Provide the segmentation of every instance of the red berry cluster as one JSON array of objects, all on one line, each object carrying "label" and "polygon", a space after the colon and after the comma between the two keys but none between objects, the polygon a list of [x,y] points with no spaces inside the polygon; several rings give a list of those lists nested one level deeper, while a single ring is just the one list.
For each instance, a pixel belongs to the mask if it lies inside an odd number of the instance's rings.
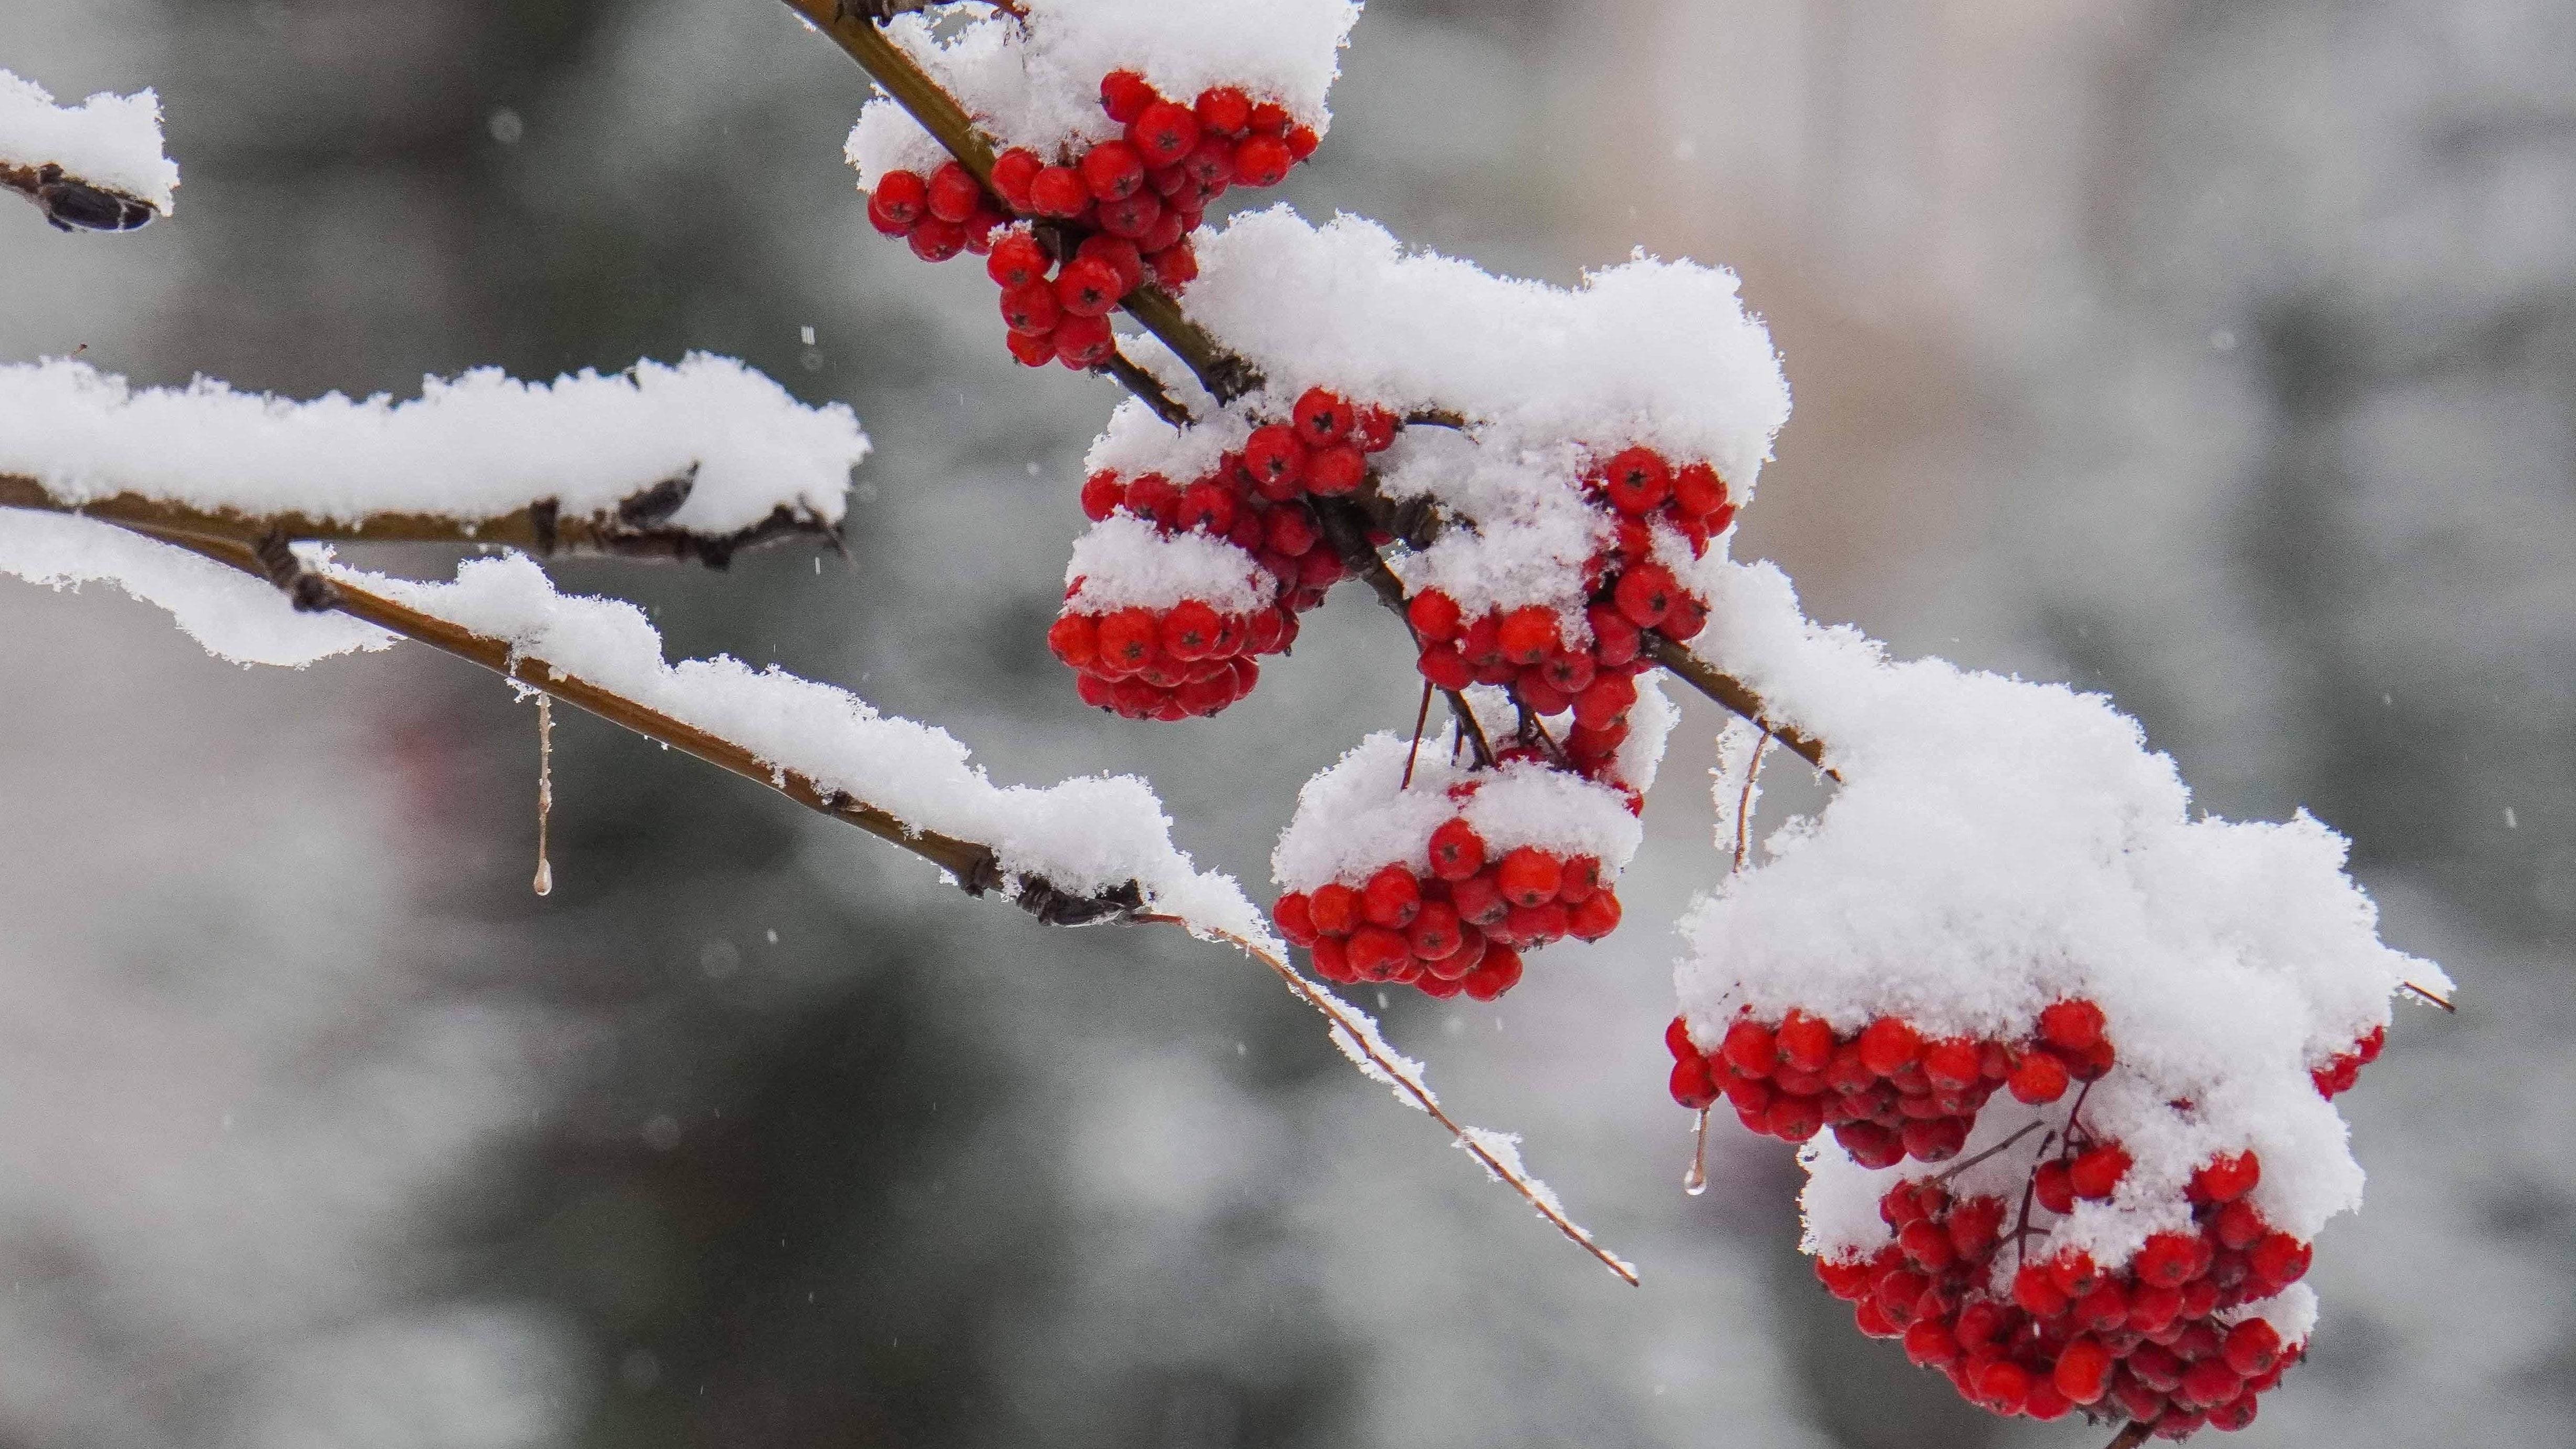
[{"label": "red berry cluster", "polygon": [[[2273,1387],[2294,1358],[2273,1326],[2258,1318],[2222,1325],[2214,1315],[2278,1293],[2308,1271],[2310,1245],[2271,1229],[2245,1198],[2260,1178],[2260,1163],[2252,1151],[2217,1157],[2196,1171],[2189,1188],[2196,1231],[2153,1234],[2123,1272],[2104,1273],[2079,1251],[2017,1266],[2007,1300],[1989,1289],[1998,1251],[2028,1236],[2027,1216],[2008,1233],[2006,1201],[1986,1195],[1953,1200],[1936,1180],[1899,1183],[1879,1204],[1897,1240],[1869,1258],[1818,1259],[1815,1272],[1834,1296],[1854,1304],[1857,1326],[1872,1338],[1901,1338],[1911,1361],[1944,1372],[1968,1401],[1998,1414],[2054,1419],[2078,1409],[2149,1423],[2163,1438],[2182,1439],[2205,1425],[2235,1431],[2254,1421],[2258,1396]],[[2034,1197],[2055,1212],[2067,1212],[2073,1199],[2051,1200],[2052,1166],[2058,1191],[2097,1146],[2046,1163],[2033,1179]]]},{"label": "red berry cluster", "polygon": [[1204,600],[1186,599],[1166,610],[1130,607],[1098,615],[1065,613],[1049,628],[1048,644],[1059,659],[1077,670],[1077,691],[1084,702],[1130,719],[1172,721],[1215,714],[1252,692],[1260,672],[1253,656],[1283,651],[1296,623],[1283,607],[1264,607],[1248,615],[1222,613]]},{"label": "red berry cluster", "polygon": [[[950,160],[927,177],[899,169],[882,175],[872,193],[867,215],[880,232],[905,239],[921,259],[940,263],[964,251],[988,256],[987,272],[1000,287],[1011,355],[1030,367],[1057,361],[1079,370],[1102,364],[1115,347],[1108,315],[1148,277],[1175,292],[1198,275],[1190,240],[1208,204],[1232,186],[1273,187],[1317,148],[1318,136],[1273,102],[1257,102],[1234,87],[1210,88],[1188,106],[1162,96],[1134,72],[1117,71],[1101,81],[1102,108],[1125,129],[1122,137],[1095,143],[1054,163],[1025,148],[1006,149],[994,161],[989,192],[963,165]],[[1032,219],[1038,226],[1010,226],[1014,219]]]},{"label": "red berry cluster", "polygon": [[1486,843],[1465,819],[1452,817],[1428,836],[1430,874],[1420,875],[1401,862],[1383,865],[1358,886],[1333,881],[1310,893],[1290,891],[1278,899],[1273,912],[1283,937],[1310,950],[1317,974],[1332,982],[1411,984],[1437,999],[1464,993],[1479,1001],[1492,1001],[1518,982],[1524,972],[1520,952],[1570,936],[1589,941],[1608,935],[1622,918],[1619,903],[1597,860],[1521,846],[1490,859]]},{"label": "red berry cluster", "polygon": [[1266,433],[1283,432],[1302,463],[1348,454],[1353,487],[1366,470],[1365,456],[1388,447],[1398,426],[1394,413],[1378,408],[1360,408],[1323,388],[1310,388],[1296,403],[1292,422],[1256,429],[1244,447],[1224,454],[1208,472],[1182,485],[1156,472],[1128,478],[1107,470],[1090,475],[1081,491],[1084,513],[1096,523],[1122,513],[1152,522],[1166,535],[1201,532],[1239,547],[1279,582],[1279,603],[1246,616],[1226,616],[1202,601],[1186,601],[1168,610],[1127,609],[1103,616],[1063,613],[1048,633],[1051,651],[1077,673],[1083,700],[1133,719],[1173,720],[1218,712],[1250,691],[1258,675],[1251,656],[1287,651],[1298,633],[1297,615],[1318,605],[1347,571],[1306,495],[1311,489],[1304,473],[1255,465],[1279,453],[1260,450]]},{"label": "red berry cluster", "polygon": [[1703,630],[1709,610],[1670,570],[1652,561],[1652,519],[1680,528],[1697,557],[1734,518],[1724,485],[1711,465],[1696,462],[1675,471],[1656,451],[1633,446],[1585,475],[1586,494],[1617,517],[1615,540],[1585,563],[1587,643],[1568,642],[1556,610],[1541,604],[1489,611],[1470,620],[1452,597],[1434,588],[1413,596],[1408,613],[1419,644],[1418,669],[1444,689],[1461,689],[1472,683],[1504,686],[1535,715],[1573,714],[1564,747],[1571,765],[1589,777],[1601,779],[1627,732],[1627,713],[1637,696],[1634,677],[1652,666],[1641,654],[1646,630],[1684,641]]},{"label": "red berry cluster", "polygon": [[2375,1061],[2384,1049],[2386,1035],[2385,1026],[2374,1028],[2356,1041],[2350,1049],[2332,1056],[2325,1065],[2312,1070],[2311,1078],[2319,1093],[2329,1100],[2356,1085],[2361,1068]]},{"label": "red berry cluster", "polygon": [[2042,1010],[2035,1035],[2016,1043],[1958,1037],[1930,1041],[1902,1017],[1880,1017],[1854,1032],[1838,1034],[1821,1019],[1793,1009],[1774,1027],[1739,1014],[1715,1051],[1701,1052],[1679,1016],[1667,1027],[1666,1044],[1677,1060],[1670,1077],[1670,1094],[1686,1108],[1706,1108],[1723,1095],[1749,1131],[1797,1143],[1829,1128],[1848,1155],[1865,1167],[1884,1169],[1910,1157],[1927,1162],[1945,1161],[1962,1150],[1977,1112],[1999,1086],[2034,1106],[2058,1100],[2073,1082],[2091,1082],[2108,1072],[2116,1059],[2101,1010],[2089,1001],[2062,1000]]}]

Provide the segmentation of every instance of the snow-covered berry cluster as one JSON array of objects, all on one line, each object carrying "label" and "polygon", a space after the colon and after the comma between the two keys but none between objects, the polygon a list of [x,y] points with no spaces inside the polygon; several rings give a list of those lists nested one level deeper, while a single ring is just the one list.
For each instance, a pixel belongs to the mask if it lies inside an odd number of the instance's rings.
[{"label": "snow-covered berry cluster", "polygon": [[878,231],[907,241],[915,255],[934,264],[966,252],[987,256],[987,273],[998,287],[1010,353],[1024,365],[1088,369],[1106,361],[1115,347],[1109,314],[1148,280],[1176,294],[1199,274],[1191,238],[1210,203],[1230,189],[1274,187],[1320,144],[1316,129],[1297,123],[1284,107],[1231,84],[1206,88],[1192,102],[1166,97],[1133,70],[1114,70],[1099,81],[1099,105],[1118,133],[1098,140],[1070,134],[1045,151],[1016,145],[995,156],[988,185],[956,160],[943,161],[925,175],[903,167],[884,171],[870,189],[867,216]]},{"label": "snow-covered berry cluster", "polygon": [[1680,1016],[1667,1029],[1666,1044],[1677,1060],[1670,1077],[1671,1095],[1685,1108],[1706,1108],[1723,1096],[1748,1131],[1800,1143],[1827,1129],[1857,1164],[1872,1168],[1890,1167],[1907,1159],[1940,1163],[1959,1154],[1978,1113],[1999,1087],[2030,1106],[2054,1103],[2075,1083],[2097,1081],[2117,1062],[2100,1009],[2087,1001],[2054,1002],[2039,1014],[2036,1032],[2016,1042],[1958,1037],[1930,1040],[1900,1016],[1881,1016],[1843,1034],[1819,1018],[1794,1009],[1769,1026],[1754,1019],[1748,1009],[1729,1024],[1716,1048],[1701,1052]]},{"label": "snow-covered berry cluster", "polygon": [[[1347,569],[1314,506],[1317,467],[1348,468],[1354,488],[1368,467],[1367,457],[1390,446],[1398,427],[1390,411],[1358,407],[1322,388],[1300,394],[1287,421],[1257,425],[1232,446],[1210,449],[1223,428],[1152,437],[1150,454],[1136,454],[1132,429],[1103,439],[1081,493],[1082,510],[1098,527],[1085,544],[1048,644],[1058,659],[1076,670],[1082,699],[1130,718],[1172,720],[1213,714],[1248,693],[1257,677],[1252,657],[1286,651],[1296,639],[1299,614],[1318,606]],[[1176,587],[1175,548],[1146,546],[1139,530],[1198,554],[1196,572],[1216,585],[1202,594]],[[1246,608],[1235,582],[1248,567],[1272,581],[1257,606]],[[1155,605],[1115,601],[1138,580],[1170,596]],[[1101,548],[1102,537],[1127,538],[1132,547]]]},{"label": "snow-covered berry cluster", "polygon": [[2376,1025],[2361,1036],[2347,1049],[2334,1053],[2311,1072],[2311,1078],[2319,1094],[2329,1100],[2355,1087],[2361,1068],[2377,1060],[2385,1045],[2386,1030],[2384,1025]]},{"label": "snow-covered berry cluster", "polygon": [[2051,1420],[2079,1409],[2148,1424],[2162,1437],[2181,1439],[2204,1426],[2235,1431],[2253,1422],[2259,1395],[2275,1386],[2304,1344],[2297,1310],[2267,1315],[2266,1309],[2307,1273],[2310,1244],[2270,1227],[2247,1197],[2261,1179],[2260,1159],[2251,1150],[2213,1157],[2190,1178],[2188,1224],[2156,1232],[2119,1270],[2104,1269],[2079,1249],[2032,1257],[2033,1219],[2071,1214],[2080,1198],[2111,1198],[2128,1163],[2118,1147],[2071,1140],[2041,1159],[2020,1195],[1955,1195],[1936,1179],[1900,1181],[1880,1198],[1877,1211],[1896,1239],[1871,1255],[1819,1256],[1816,1274],[1831,1292],[1854,1305],[1855,1324],[1869,1337],[1899,1339],[1914,1364],[1943,1372],[1967,1401],[1999,1414]]}]

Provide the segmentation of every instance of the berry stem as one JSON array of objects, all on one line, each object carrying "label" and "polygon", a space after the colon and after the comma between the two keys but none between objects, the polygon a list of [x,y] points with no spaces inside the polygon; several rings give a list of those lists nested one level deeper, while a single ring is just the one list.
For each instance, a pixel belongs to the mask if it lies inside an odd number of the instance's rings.
[{"label": "berry stem", "polygon": [[1168,425],[1178,428],[1190,426],[1197,420],[1186,406],[1170,395],[1156,378],[1124,354],[1123,350],[1113,350],[1108,359],[1093,370],[1123,384],[1128,391],[1142,401]]},{"label": "berry stem", "polygon": [[2030,1173],[2026,1175],[2025,1189],[2019,1210],[2013,1237],[2016,1256],[2016,1268],[2028,1262],[2026,1239],[2036,1231],[2030,1225],[2030,1215],[2035,1198],[2036,1174],[2039,1162],[2045,1159],[2055,1135],[2053,1131],[2044,1136]]},{"label": "berry stem", "polygon": [[1399,788],[1403,790],[1409,789],[1427,722],[1429,708],[1434,690],[1432,683],[1426,678],[1422,692],[1406,766]]},{"label": "berry stem", "polygon": [[2027,1124],[1998,1143],[1936,1174],[1929,1180],[1936,1183],[1945,1183],[1961,1173],[1997,1155],[2042,1126],[2042,1122],[2034,1121]]},{"label": "berry stem", "polygon": [[1736,823],[1736,837],[1732,867],[1732,873],[1741,873],[1749,854],[1749,825],[1756,787],[1766,747],[1773,737],[1767,730],[1758,733],[1740,795]]},{"label": "berry stem", "polygon": [[2152,1436],[2154,1425],[2148,1421],[2132,1420],[2121,1429],[2105,1449],[2137,1449]]}]

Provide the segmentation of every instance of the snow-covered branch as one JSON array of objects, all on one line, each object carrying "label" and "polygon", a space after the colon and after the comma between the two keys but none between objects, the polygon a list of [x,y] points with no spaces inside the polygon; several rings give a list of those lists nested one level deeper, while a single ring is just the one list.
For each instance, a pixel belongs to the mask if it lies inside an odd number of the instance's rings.
[{"label": "snow-covered branch", "polygon": [[50,223],[61,230],[131,230],[172,211],[178,168],[163,153],[158,99],[150,89],[125,97],[101,93],[74,107],[59,106],[43,87],[0,69],[0,186],[16,191],[41,207]]}]

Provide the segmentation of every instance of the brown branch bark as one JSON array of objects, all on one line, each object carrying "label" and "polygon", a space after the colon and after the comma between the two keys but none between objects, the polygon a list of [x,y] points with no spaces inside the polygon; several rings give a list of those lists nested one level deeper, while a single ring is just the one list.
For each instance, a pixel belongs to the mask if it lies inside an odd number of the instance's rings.
[{"label": "brown branch bark", "polygon": [[2125,1425],[2105,1449],[2137,1449],[2152,1436],[2154,1428],[2152,1421],[2133,1420]]},{"label": "brown branch bark", "polygon": [[[852,825],[940,866],[971,896],[1009,883],[991,846],[912,828],[891,814],[841,792],[827,790],[802,773],[775,767],[733,742],[563,671],[544,660],[338,578],[294,574],[295,565],[278,558],[282,539],[270,539],[265,549],[228,540],[159,533],[145,525],[129,524],[133,532],[176,545],[287,589],[289,596],[342,612],[496,673],[775,791],[803,806]],[[1634,1287],[1639,1275],[1563,1214],[1527,1176],[1500,1159],[1444,1109],[1415,1073],[1382,1052],[1336,1000],[1309,982],[1282,958],[1228,932],[1200,927],[1267,966],[1298,997],[1329,1020],[1397,1090],[1449,1132],[1453,1140],[1565,1236]],[[1020,877],[1013,900],[1045,924],[1078,925],[1108,920],[1190,926],[1186,919],[1143,912],[1141,889],[1133,881],[1091,897],[1068,894],[1039,877]]]},{"label": "brown branch bark", "polygon": [[124,191],[68,174],[62,167],[50,163],[18,164],[0,161],[0,187],[18,192],[43,210],[48,222],[58,230],[126,231],[141,227],[161,214],[149,203]]},{"label": "brown branch bark", "polygon": [[[513,647],[346,582],[332,578],[312,595],[327,607],[484,668],[583,709],[603,719],[771,789],[808,808],[851,825],[940,866],[967,894],[980,896],[1009,882],[991,846],[916,828],[865,801],[822,786],[804,774],[775,767],[739,744],[636,702]],[[1013,895],[1014,902],[1047,924],[1078,925],[1108,919],[1132,919],[1142,906],[1141,890],[1131,882],[1094,897],[1068,893],[1037,877],[1025,877]],[[230,540],[161,533],[146,525],[128,525],[133,531],[180,546],[264,580],[276,581],[256,548]]]},{"label": "brown branch bark", "polygon": [[487,519],[461,519],[437,515],[384,513],[349,522],[293,514],[254,516],[227,510],[211,511],[130,493],[79,503],[59,501],[36,479],[0,473],[0,506],[72,514],[171,536],[249,546],[278,533],[291,540],[339,543],[500,544],[542,556],[567,553],[692,560],[721,570],[740,549],[799,534],[838,543],[837,529],[782,505],[757,524],[725,535],[700,534],[660,522],[686,500],[688,479],[672,479],[639,493],[605,514],[564,517],[550,500]]}]

